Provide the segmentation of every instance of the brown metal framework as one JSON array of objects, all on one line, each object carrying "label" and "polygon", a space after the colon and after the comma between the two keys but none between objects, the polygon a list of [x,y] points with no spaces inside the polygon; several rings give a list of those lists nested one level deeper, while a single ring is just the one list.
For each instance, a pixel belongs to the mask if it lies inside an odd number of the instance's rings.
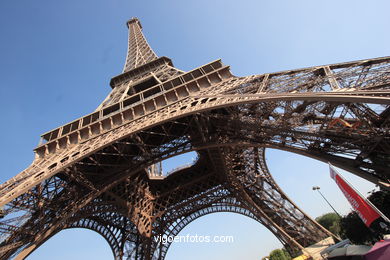
[{"label": "brown metal framework", "polygon": [[[268,228],[289,251],[296,251],[332,235],[309,217],[287,197],[274,181],[266,165],[264,151],[269,147],[290,151],[336,165],[383,187],[389,187],[390,146],[389,139],[390,121],[390,57],[380,58],[244,77],[233,76],[225,65],[218,60],[188,72],[175,68],[169,58],[157,57],[144,38],[139,20],[134,18],[127,22],[129,29],[129,46],[124,72],[110,81],[112,91],[94,112],[42,135],[42,141],[35,150],[36,158],[28,168],[0,186],[0,206],[4,207],[0,227],[0,259],[23,259],[56,233],[67,228],[81,227],[96,231],[107,240],[116,259],[164,259],[169,245],[157,242],[153,238],[164,235],[176,235],[194,219],[215,212],[235,212],[254,219]],[[192,165],[168,174],[163,173],[159,164],[163,160],[190,151],[197,151],[199,159]]]}]

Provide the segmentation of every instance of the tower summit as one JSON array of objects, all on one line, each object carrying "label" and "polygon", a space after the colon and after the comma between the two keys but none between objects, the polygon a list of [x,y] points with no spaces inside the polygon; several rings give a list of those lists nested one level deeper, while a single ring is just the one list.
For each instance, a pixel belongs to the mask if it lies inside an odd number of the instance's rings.
[{"label": "tower summit", "polygon": [[128,48],[126,60],[123,72],[126,72],[133,69],[150,62],[158,58],[158,57],[153,50],[149,45],[144,36],[142,32],[142,27],[140,22],[137,18],[133,18],[129,20],[126,23],[129,30],[128,44]]},{"label": "tower summit", "polygon": [[[217,60],[187,72],[175,68],[169,58],[157,56],[150,47],[142,33],[142,28],[138,19],[134,18],[126,22],[129,29],[129,42],[125,66],[122,73],[110,80],[111,91],[98,108],[91,113],[43,134],[41,142],[35,150],[36,158],[29,167],[0,186],[0,204],[3,208],[0,224],[0,259],[24,259],[43,243],[62,230],[70,228],[88,228],[101,234],[109,244],[116,259],[164,259],[170,244],[155,238],[166,236],[175,236],[188,224],[199,217],[216,212],[232,212],[248,216],[268,228],[292,254],[300,251],[307,253],[305,248],[328,237],[338,239],[303,212],[277,185],[266,164],[265,148],[274,148],[296,153],[335,165],[381,186],[389,188],[390,146],[390,58],[386,57],[242,77],[233,76],[228,66]],[[160,171],[158,166],[162,161],[192,151],[198,152],[198,159],[193,165],[165,174]]]}]

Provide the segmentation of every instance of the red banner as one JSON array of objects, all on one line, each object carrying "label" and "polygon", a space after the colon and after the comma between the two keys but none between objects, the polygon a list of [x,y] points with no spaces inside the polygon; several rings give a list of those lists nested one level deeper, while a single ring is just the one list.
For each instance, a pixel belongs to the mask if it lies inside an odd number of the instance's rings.
[{"label": "red banner", "polygon": [[367,227],[369,227],[373,221],[380,217],[379,213],[369,204],[367,203],[365,199],[360,196],[330,165],[330,173],[332,180],[333,178],[349,202]]}]

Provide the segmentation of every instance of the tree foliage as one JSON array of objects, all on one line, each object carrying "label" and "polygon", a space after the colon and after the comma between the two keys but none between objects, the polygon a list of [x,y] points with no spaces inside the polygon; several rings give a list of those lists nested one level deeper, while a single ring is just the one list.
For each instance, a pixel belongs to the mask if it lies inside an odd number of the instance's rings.
[{"label": "tree foliage", "polygon": [[[352,212],[347,215],[340,220],[341,232],[343,236],[349,238],[353,243],[360,244],[369,244],[377,241],[380,236],[384,234],[389,232],[380,227],[379,223],[384,221],[380,218],[378,219],[371,224],[370,228],[367,228],[360,218],[356,212]],[[389,217],[390,215],[390,192],[386,190],[379,190],[381,191],[372,192],[367,198],[385,215]]]},{"label": "tree foliage", "polygon": [[272,251],[271,252],[269,258],[271,260],[288,260],[292,259],[289,253],[284,249],[276,249]]},{"label": "tree foliage", "polygon": [[320,224],[325,228],[331,232],[336,235],[339,235],[340,233],[341,228],[340,227],[340,220],[341,220],[340,216],[335,213],[327,213],[325,214],[320,216],[316,218],[316,221]]},{"label": "tree foliage", "polygon": [[388,190],[378,190],[380,191],[372,192],[368,197],[368,198],[383,214],[389,218],[390,216],[390,191]]},{"label": "tree foliage", "polygon": [[356,212],[350,212],[350,213],[342,218],[341,223],[341,227],[343,235],[343,236],[348,238],[352,243],[357,244],[361,244],[370,243],[374,238],[372,233],[369,228],[367,228]]}]

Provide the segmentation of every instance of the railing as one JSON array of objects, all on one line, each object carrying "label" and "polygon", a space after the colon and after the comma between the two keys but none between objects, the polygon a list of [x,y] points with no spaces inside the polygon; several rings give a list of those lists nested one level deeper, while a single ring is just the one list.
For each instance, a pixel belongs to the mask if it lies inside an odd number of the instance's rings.
[{"label": "railing", "polygon": [[217,60],[167,81],[133,95],[110,106],[101,109],[53,130],[42,135],[41,140],[35,151],[41,158],[45,153],[56,150],[58,147],[63,148],[69,144],[76,143],[80,140],[108,129],[114,124],[120,124],[126,120],[131,120],[174,102],[202,89],[232,76],[229,71],[229,67],[222,64],[220,60]]}]

